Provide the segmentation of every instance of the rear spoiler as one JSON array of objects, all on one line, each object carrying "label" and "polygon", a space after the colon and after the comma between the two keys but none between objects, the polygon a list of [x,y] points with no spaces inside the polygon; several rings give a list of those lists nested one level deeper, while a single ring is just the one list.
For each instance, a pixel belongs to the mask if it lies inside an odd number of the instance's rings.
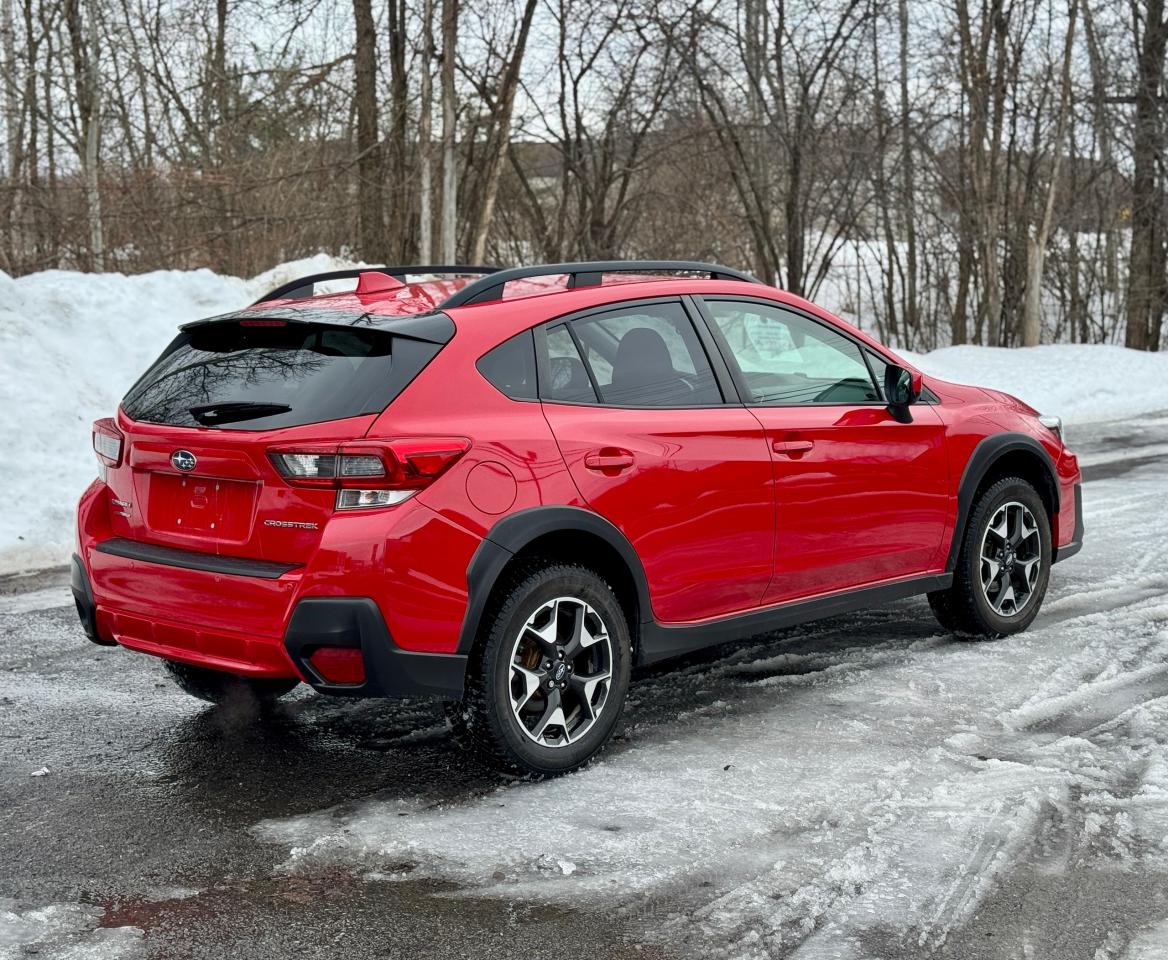
[{"label": "rear spoiler", "polygon": [[401,316],[396,316],[357,311],[315,307],[310,302],[303,305],[292,304],[252,307],[186,323],[180,326],[180,330],[187,332],[212,324],[262,320],[274,320],[289,323],[348,329],[356,327],[383,331],[399,337],[437,344],[446,344],[453,337],[455,330],[454,322],[443,313],[437,311]]}]

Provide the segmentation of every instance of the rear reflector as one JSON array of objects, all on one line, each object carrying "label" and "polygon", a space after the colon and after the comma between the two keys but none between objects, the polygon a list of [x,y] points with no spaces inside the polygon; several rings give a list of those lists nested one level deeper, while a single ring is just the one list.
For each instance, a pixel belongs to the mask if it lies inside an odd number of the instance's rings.
[{"label": "rear reflector", "polygon": [[363,683],[366,678],[364,663],[361,649],[354,647],[321,647],[314,651],[309,658],[309,662],[314,670],[328,683],[354,685]]}]

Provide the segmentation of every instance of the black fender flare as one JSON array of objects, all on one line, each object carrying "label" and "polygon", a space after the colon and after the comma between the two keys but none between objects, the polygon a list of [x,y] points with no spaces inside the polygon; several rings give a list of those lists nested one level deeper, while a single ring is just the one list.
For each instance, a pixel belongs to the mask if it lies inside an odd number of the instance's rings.
[{"label": "black fender flare", "polygon": [[1038,440],[1027,434],[1015,432],[1007,432],[989,436],[981,440],[974,449],[964,469],[958,489],[958,501],[956,521],[945,569],[950,572],[954,570],[977,488],[996,462],[1009,453],[1023,451],[1037,456],[1046,471],[1054,508],[1057,514],[1059,502],[1059,488],[1056,468],[1048,452]]},{"label": "black fender flare", "polygon": [[[500,520],[491,528],[474,553],[467,569],[467,606],[459,636],[457,653],[469,654],[474,644],[490,596],[507,563],[522,549],[544,535],[569,531],[577,531],[595,536],[602,540],[621,557],[635,586],[640,621],[647,621],[652,617],[647,581],[643,566],[633,546],[618,528],[606,519],[588,509],[563,505],[528,508],[512,514]],[[631,624],[635,642],[639,624]]]}]

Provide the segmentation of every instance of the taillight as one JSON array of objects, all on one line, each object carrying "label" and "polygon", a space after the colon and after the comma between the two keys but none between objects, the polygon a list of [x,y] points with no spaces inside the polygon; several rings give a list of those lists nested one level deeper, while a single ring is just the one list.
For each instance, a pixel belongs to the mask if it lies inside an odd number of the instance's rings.
[{"label": "taillight", "polygon": [[434,481],[470,448],[470,442],[464,438],[409,438],[380,442],[365,442],[328,447],[277,449],[269,452],[269,457],[275,468],[288,483],[298,486],[329,487],[337,490],[336,509],[343,510],[392,506],[402,502]]},{"label": "taillight", "polygon": [[123,437],[112,418],[103,418],[94,422],[92,429],[92,444],[104,477],[104,470],[108,467],[117,467],[121,464],[123,449]]}]

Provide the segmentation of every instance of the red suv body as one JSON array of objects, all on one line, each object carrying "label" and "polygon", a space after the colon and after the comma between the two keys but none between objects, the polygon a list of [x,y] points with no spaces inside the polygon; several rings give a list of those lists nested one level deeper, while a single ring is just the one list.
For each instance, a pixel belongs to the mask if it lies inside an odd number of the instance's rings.
[{"label": "red suv body", "polygon": [[[406,284],[384,272],[365,272],[356,292],[311,297],[313,278],[237,313],[189,325],[93,435],[102,473],[80,499],[72,586],[88,636],[217,675],[288,684],[304,681],[323,693],[376,696],[431,694],[469,704],[469,674],[482,669],[482,645],[516,574],[534,565],[573,564],[597,575],[614,595],[632,663],[644,663],[781,626],[927,592],[944,625],[1001,634],[1036,613],[1049,564],[1078,550],[1082,542],[1080,472],[1054,421],[1008,395],[925,376],[876,341],[812,303],[720,268],[697,265],[580,264]],[[1009,477],[1034,490],[1012,532],[1009,505],[990,518],[963,569],[962,550],[980,497]],[[958,580],[965,576],[1002,622],[963,618]],[[503,670],[517,718],[528,673]],[[533,684],[558,684],[552,664],[536,649]],[[510,756],[512,766],[553,773],[557,762]],[[648,277],[650,269],[698,269],[710,277]],[[597,601],[586,601],[579,616],[605,618]],[[609,643],[618,630],[608,621],[592,629]],[[536,737],[531,742],[547,755],[557,743]],[[578,743],[566,721],[559,740]]]}]

